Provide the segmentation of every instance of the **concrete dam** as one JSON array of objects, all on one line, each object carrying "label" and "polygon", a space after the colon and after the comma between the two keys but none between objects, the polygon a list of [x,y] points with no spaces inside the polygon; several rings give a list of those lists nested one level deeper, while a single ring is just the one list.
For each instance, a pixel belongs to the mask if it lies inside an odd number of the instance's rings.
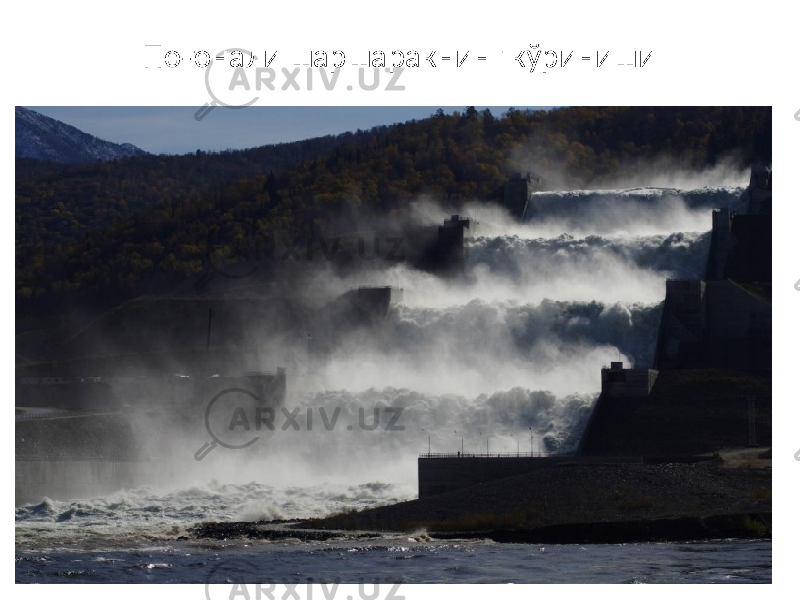
[{"label": "concrete dam", "polygon": [[[714,461],[722,449],[772,446],[771,332],[771,168],[757,163],[752,169],[750,184],[741,199],[742,209],[719,209],[712,212],[712,239],[704,280],[666,280],[666,292],[653,365],[625,365],[620,360],[600,369],[601,394],[594,405],[576,452],[572,455],[500,454],[421,454],[418,459],[419,498],[423,498],[542,469],[556,469],[562,465],[590,463],[652,463]],[[544,196],[531,203],[530,179],[521,176],[506,185],[506,205],[521,218],[543,208],[548,201]]]}]

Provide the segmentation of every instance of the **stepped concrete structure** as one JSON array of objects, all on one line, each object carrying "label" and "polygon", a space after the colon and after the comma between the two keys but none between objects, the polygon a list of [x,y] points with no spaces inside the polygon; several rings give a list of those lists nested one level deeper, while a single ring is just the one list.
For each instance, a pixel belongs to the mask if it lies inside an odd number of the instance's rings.
[{"label": "stepped concrete structure", "polygon": [[658,370],[647,368],[637,368],[623,369],[623,362],[612,362],[610,368],[603,368],[601,372],[601,385],[602,393],[612,397],[637,397],[649,395],[658,375]]},{"label": "stepped concrete structure", "polygon": [[668,280],[653,368],[623,369],[619,362],[601,371],[602,392],[596,403],[578,450],[581,456],[624,455],[687,457],[728,447],[744,447],[754,442],[771,445],[771,168],[762,164],[753,165],[750,185],[742,197],[743,213],[729,210],[713,211],[713,236],[704,280]]},{"label": "stepped concrete structure", "polygon": [[541,179],[534,176],[529,172],[523,174],[517,173],[510,177],[503,188],[503,204],[509,211],[512,215],[517,217],[521,221],[525,221],[529,212],[529,204],[531,193],[542,189],[542,183]]},{"label": "stepped concrete structure", "polygon": [[701,280],[668,280],[655,361],[655,368],[741,367],[746,368],[768,368],[771,364],[771,271],[772,267],[771,168],[759,163],[752,167],[750,184],[742,197],[743,212],[725,209],[712,212],[712,237],[705,277]]},{"label": "stepped concrete structure", "polygon": [[[490,482],[528,472],[559,467],[571,463],[659,463],[716,460],[715,454],[723,449],[771,444],[771,168],[760,164],[753,166],[750,185],[742,197],[743,211],[720,210],[712,213],[713,232],[705,279],[699,280],[668,280],[654,366],[625,366],[619,361],[601,369],[601,393],[593,407],[575,456],[499,455],[421,455],[418,461],[420,498]],[[504,202],[512,213],[523,217],[528,210],[530,178],[518,176],[506,184]]]}]

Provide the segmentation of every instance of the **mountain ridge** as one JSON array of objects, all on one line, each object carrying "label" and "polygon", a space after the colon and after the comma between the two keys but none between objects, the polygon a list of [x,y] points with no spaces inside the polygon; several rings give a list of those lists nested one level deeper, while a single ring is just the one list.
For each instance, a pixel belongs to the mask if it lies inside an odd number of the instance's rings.
[{"label": "mountain ridge", "polygon": [[115,143],[95,137],[72,126],[32,110],[17,106],[15,110],[15,156],[19,158],[28,158],[75,164],[114,160],[122,157],[147,155],[147,152],[129,143]]}]

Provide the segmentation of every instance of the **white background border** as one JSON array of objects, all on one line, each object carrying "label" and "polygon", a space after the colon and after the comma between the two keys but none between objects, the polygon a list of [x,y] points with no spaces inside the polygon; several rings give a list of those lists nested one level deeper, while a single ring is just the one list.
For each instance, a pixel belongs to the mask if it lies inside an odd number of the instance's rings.
[{"label": "white background border", "polygon": [[[467,50],[496,57],[502,51],[510,63],[517,52],[539,42],[542,48],[585,50],[654,50],[650,65],[636,72],[621,68],[584,76],[578,71],[529,75],[517,66],[489,60],[472,76],[452,75],[454,68],[423,71],[406,80],[405,92],[276,92],[261,99],[259,105],[427,105],[431,106],[620,105],[768,105],[773,107],[774,229],[774,508],[774,586],[761,592],[770,595],[795,589],[798,523],[797,484],[800,463],[792,457],[800,447],[796,349],[793,341],[800,333],[800,294],[792,286],[800,277],[798,240],[800,172],[797,156],[800,122],[792,117],[800,107],[798,28],[800,17],[796,3],[766,1],[717,3],[679,0],[668,3],[613,1],[450,3],[445,5],[408,0],[392,2],[295,2],[284,8],[271,3],[219,2],[45,2],[5,4],[3,14],[5,118],[1,121],[6,142],[2,174],[7,196],[3,209],[7,253],[2,262],[6,289],[3,295],[7,382],[13,380],[13,172],[11,107],[17,105],[201,105],[206,99],[202,79],[190,71],[146,70],[145,43],[160,43],[163,47],[215,49],[240,46],[262,51],[272,48],[296,57],[316,48]],[[65,586],[37,588],[17,586],[13,593],[34,597],[116,597],[203,598],[202,586]],[[505,596],[522,598],[543,591],[525,586],[403,586],[408,598]],[[9,530],[14,436],[10,418],[4,422],[7,452],[4,462]],[[740,588],[691,587],[681,593],[734,596],[754,593]],[[609,587],[574,592],[605,595],[632,593]],[[7,532],[6,564],[10,571],[13,531]],[[647,590],[657,597],[673,593],[669,587]]]}]

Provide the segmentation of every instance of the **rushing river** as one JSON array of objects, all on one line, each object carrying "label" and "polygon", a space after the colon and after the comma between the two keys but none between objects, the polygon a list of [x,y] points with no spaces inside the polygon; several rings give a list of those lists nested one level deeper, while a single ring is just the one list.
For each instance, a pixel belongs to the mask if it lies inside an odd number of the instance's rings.
[{"label": "rushing river", "polygon": [[[96,499],[61,501],[44,498],[16,509],[16,581],[21,582],[203,583],[209,581],[334,581],[356,583],[361,579],[414,583],[551,582],[667,583],[771,582],[771,543],[767,541],[726,541],[579,546],[498,544],[483,540],[438,541],[421,532],[366,539],[343,536],[328,542],[193,540],[187,530],[197,522],[297,519],[393,503],[416,497],[416,457],[420,451],[565,452],[574,448],[599,389],[599,368],[613,360],[648,366],[653,356],[666,278],[701,278],[710,242],[711,208],[736,207],[743,188],[733,186],[687,190],[658,188],[537,194],[529,222],[517,224],[501,213],[477,206],[469,216],[479,221],[466,264],[470,277],[460,284],[399,267],[373,276],[375,281],[340,281],[336,285],[391,284],[405,288],[404,298],[372,335],[353,334],[330,363],[289,392],[286,403],[304,416],[340,409],[339,426],[314,425],[266,435],[244,453],[218,449],[200,464],[192,455],[207,439],[204,431],[175,434],[172,423],[160,428],[157,417],[142,427],[167,458],[154,463],[154,480]],[[359,428],[360,411],[402,408],[401,430]]]}]

